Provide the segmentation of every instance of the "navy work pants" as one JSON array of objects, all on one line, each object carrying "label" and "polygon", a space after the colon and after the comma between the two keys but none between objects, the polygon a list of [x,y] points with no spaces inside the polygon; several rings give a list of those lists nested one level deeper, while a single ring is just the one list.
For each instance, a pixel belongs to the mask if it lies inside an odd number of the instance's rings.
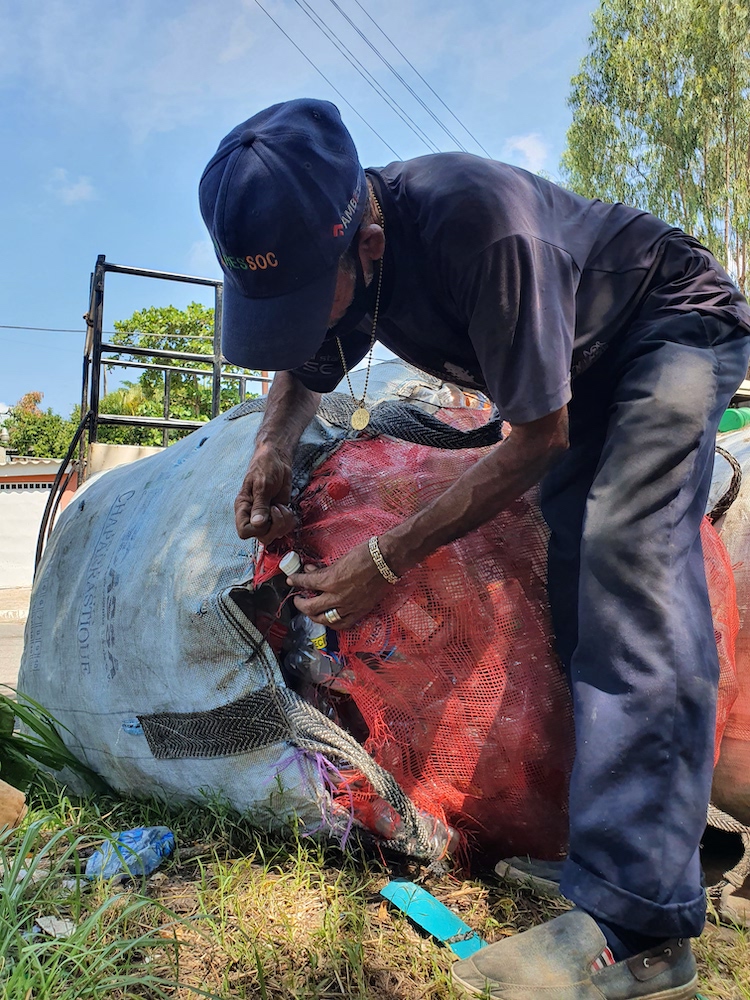
[{"label": "navy work pants", "polygon": [[562,881],[563,894],[595,917],[653,936],[697,936],[706,918],[699,855],[712,779],[718,663],[699,532],[710,485],[718,421],[747,370],[750,338],[739,326],[694,313],[662,314],[638,321],[576,382],[570,408],[570,449],[542,482],[542,510],[551,530],[549,557],[549,592],[558,649],[570,679],[574,705],[576,753],[570,788],[570,850]]}]

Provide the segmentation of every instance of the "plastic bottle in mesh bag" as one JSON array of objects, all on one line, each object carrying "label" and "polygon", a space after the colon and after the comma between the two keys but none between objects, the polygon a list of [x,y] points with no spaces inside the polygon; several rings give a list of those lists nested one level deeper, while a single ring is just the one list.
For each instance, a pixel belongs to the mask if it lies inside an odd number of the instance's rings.
[{"label": "plastic bottle in mesh bag", "polygon": [[314,622],[305,615],[299,614],[290,623],[288,638],[288,651],[284,660],[285,669],[293,675],[317,685],[324,685],[337,689],[337,679],[342,671],[342,665],[339,659],[328,652],[327,631],[325,627]]},{"label": "plastic bottle in mesh bag", "polygon": [[289,673],[304,679],[309,679],[313,665],[321,656],[325,656],[326,640],[326,628],[313,622],[306,616],[299,613],[290,623],[287,641],[288,650],[284,659],[284,664]]},{"label": "plastic bottle in mesh bag", "polygon": [[[376,797],[367,807],[358,809],[357,818],[388,841],[403,834],[403,822],[394,808],[383,799]],[[456,830],[445,824],[438,818],[422,810],[418,810],[419,816],[431,827],[430,850],[433,856],[451,856],[458,846],[460,838]],[[415,841],[408,840],[408,848],[416,854],[422,853]]]}]

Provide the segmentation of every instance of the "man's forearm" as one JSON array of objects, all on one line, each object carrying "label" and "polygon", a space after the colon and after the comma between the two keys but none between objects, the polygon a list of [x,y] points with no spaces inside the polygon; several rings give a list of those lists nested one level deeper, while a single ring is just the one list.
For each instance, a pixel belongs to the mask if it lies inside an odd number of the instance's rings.
[{"label": "man's forearm", "polygon": [[256,438],[256,450],[270,446],[291,460],[302,434],[317,410],[322,395],[305,387],[291,372],[281,371],[276,373],[269,391],[265,414]]},{"label": "man's forearm", "polygon": [[[488,521],[538,482],[567,446],[567,414],[562,411],[552,417],[513,431],[508,438],[468,470],[449,488],[420,512],[380,536],[380,548],[387,563],[397,575],[401,575],[443,545],[463,536]],[[532,428],[531,434],[525,428]]]}]

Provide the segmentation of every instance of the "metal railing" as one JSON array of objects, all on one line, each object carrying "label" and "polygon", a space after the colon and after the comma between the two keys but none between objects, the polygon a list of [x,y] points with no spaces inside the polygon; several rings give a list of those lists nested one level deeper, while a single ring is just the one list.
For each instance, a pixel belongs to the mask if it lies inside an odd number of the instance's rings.
[{"label": "metal railing", "polygon": [[[97,441],[99,426],[136,426],[163,429],[162,444],[167,446],[169,430],[191,430],[201,426],[202,421],[178,419],[170,416],[170,374],[186,374],[210,377],[212,381],[211,419],[220,413],[221,379],[230,379],[239,381],[239,399],[244,401],[248,382],[259,382],[266,388],[269,375],[254,376],[225,370],[221,349],[221,328],[223,284],[220,280],[114,264],[107,261],[105,255],[99,255],[91,277],[89,307],[86,317],[87,330],[83,361],[81,413],[91,413],[87,442],[82,438],[79,461],[83,462],[86,445]],[[105,277],[109,272],[214,287],[214,317],[213,350],[211,355],[110,343],[104,340],[103,322]],[[162,371],[164,375],[163,417],[108,414],[100,413],[102,365],[133,369]],[[194,368],[175,364],[162,364],[151,362],[123,361],[117,355],[197,363],[210,363],[211,369]]]},{"label": "metal railing", "polygon": [[[170,374],[187,374],[211,379],[211,419],[220,413],[222,379],[237,380],[239,384],[239,399],[244,402],[248,383],[260,383],[262,393],[267,391],[269,377],[267,372],[257,375],[227,371],[221,351],[221,332],[223,284],[221,280],[114,264],[107,261],[105,255],[98,255],[90,283],[89,307],[85,317],[87,327],[83,360],[81,404],[81,420],[51,490],[42,520],[37,546],[36,561],[38,565],[64,491],[76,474],[79,486],[86,478],[88,447],[97,441],[100,426],[125,426],[162,429],[162,446],[168,446],[170,430],[193,430],[203,425],[204,421],[180,419],[170,416]],[[213,287],[214,291],[214,328],[211,354],[140,347],[135,345],[111,343],[105,340],[103,327],[105,278],[108,272]],[[113,367],[130,369],[163,371],[164,376],[162,417],[102,413],[100,409],[103,383],[103,367]],[[167,362],[122,360],[119,354],[134,358],[156,358]],[[209,368],[188,367],[174,362],[209,364]],[[77,461],[72,460],[78,448]]]}]

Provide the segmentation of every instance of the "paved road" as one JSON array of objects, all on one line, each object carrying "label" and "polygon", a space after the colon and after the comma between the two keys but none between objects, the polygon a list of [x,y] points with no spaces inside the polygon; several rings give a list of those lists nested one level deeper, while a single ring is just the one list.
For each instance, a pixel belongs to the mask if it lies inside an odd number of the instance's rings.
[{"label": "paved road", "polygon": [[25,622],[21,621],[0,621],[0,685],[9,685],[15,688],[23,647],[23,641]]}]

